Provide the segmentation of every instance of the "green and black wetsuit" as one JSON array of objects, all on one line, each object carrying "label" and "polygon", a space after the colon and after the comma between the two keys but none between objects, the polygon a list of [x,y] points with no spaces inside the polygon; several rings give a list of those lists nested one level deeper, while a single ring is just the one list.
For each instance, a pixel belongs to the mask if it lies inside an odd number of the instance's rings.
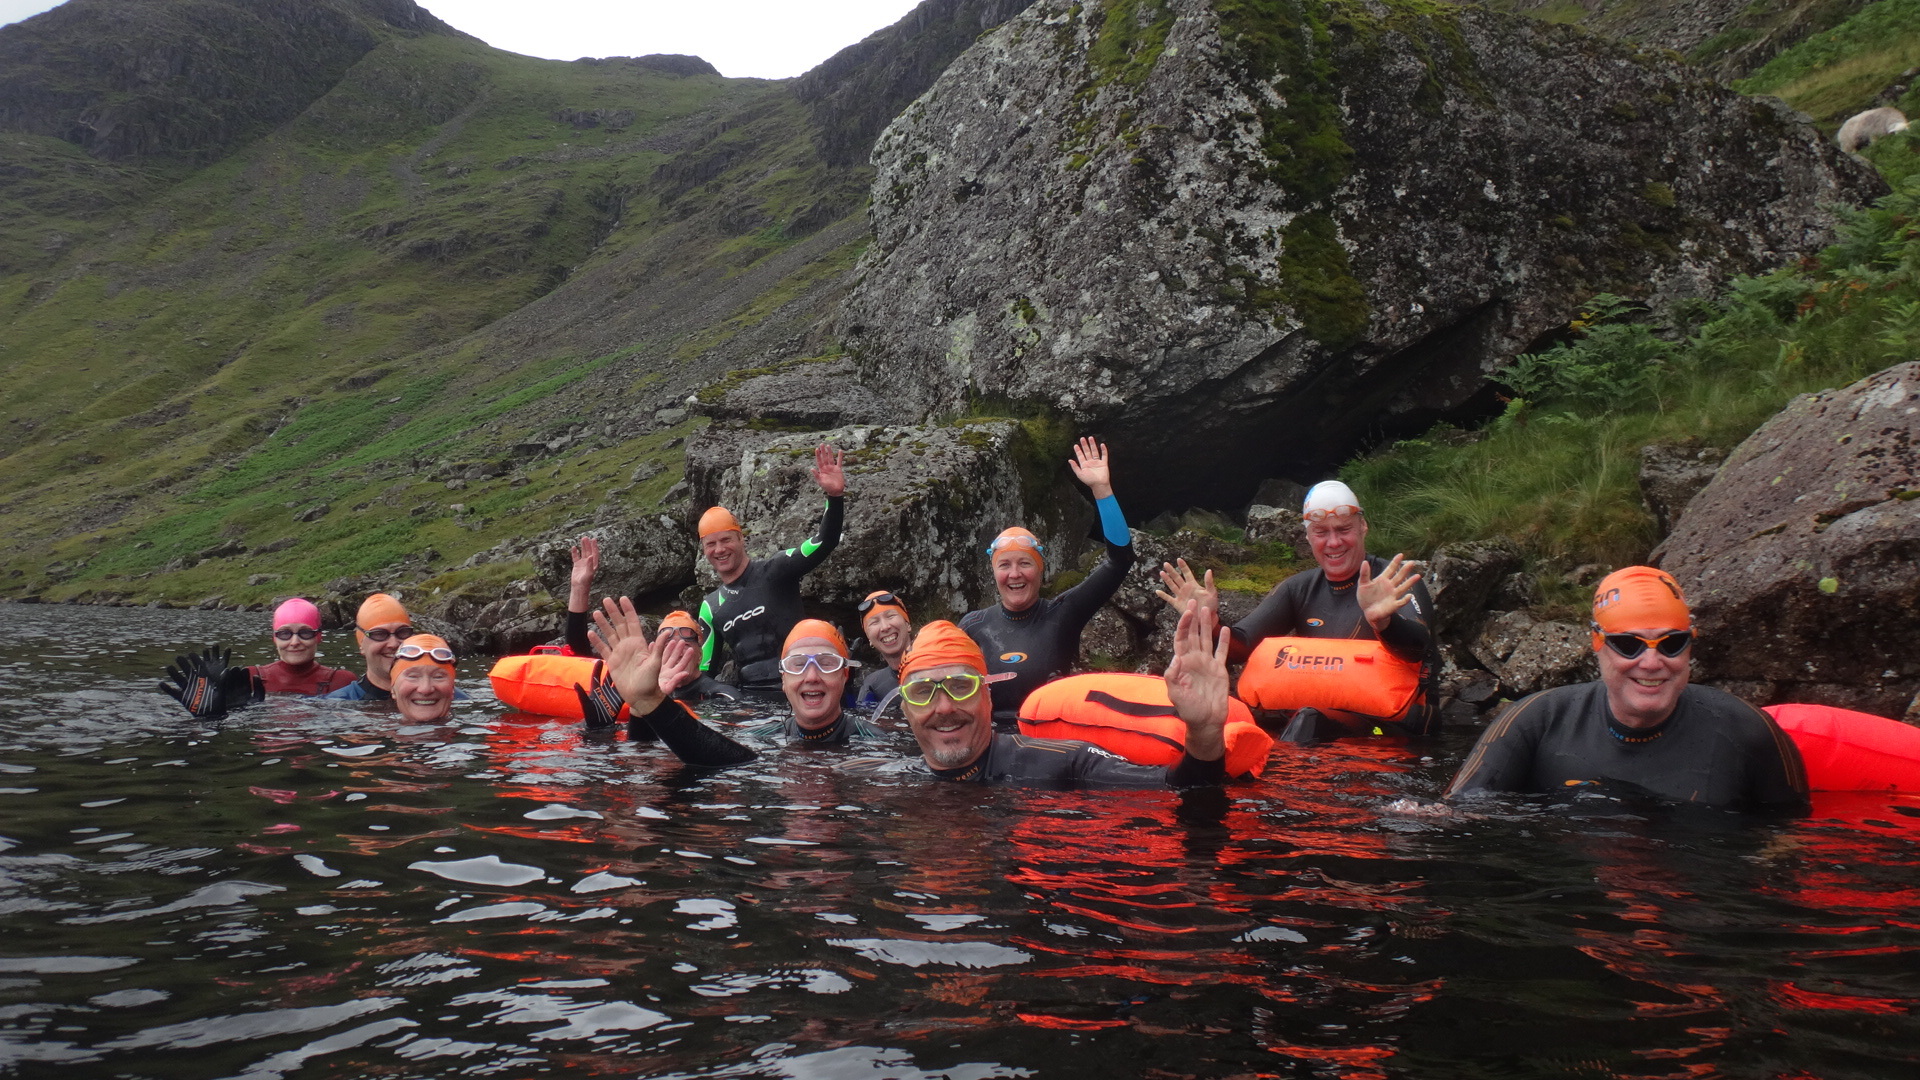
[{"label": "green and black wetsuit", "polygon": [[1790,737],[1766,714],[1731,695],[1709,687],[1690,685],[1683,689],[1673,714],[1654,729],[1632,729],[1619,724],[1610,711],[1604,684],[1598,681],[1541,691],[1509,707],[1486,730],[1450,785],[1447,797],[1482,792],[1550,793],[1600,782],[1625,782],[1665,798],[1731,808],[1792,809],[1806,804],[1808,787],[1803,763]]},{"label": "green and black wetsuit", "polygon": [[1083,628],[1124,582],[1135,557],[1129,533],[1113,496],[1096,501],[1107,558],[1078,584],[1056,597],[1039,599],[1030,607],[1014,614],[999,604],[965,614],[957,624],[982,648],[989,674],[1013,671],[1017,677],[991,686],[995,728],[1004,731],[1015,730],[1020,705],[1035,688],[1068,672],[1078,658]]},{"label": "green and black wetsuit", "polygon": [[829,556],[841,538],[845,498],[829,496],[817,533],[799,546],[766,558],[751,559],[737,580],[707,594],[697,615],[707,629],[701,666],[709,674],[717,670],[719,648],[723,643],[734,659],[740,688],[763,693],[778,692],[780,685],[779,658],[786,635],[804,615],[799,590],[800,579]]},{"label": "green and black wetsuit", "polygon": [[996,785],[1097,789],[1188,788],[1214,786],[1225,782],[1224,759],[1204,762],[1186,755],[1173,767],[1136,765],[1102,748],[1080,741],[1048,739],[997,733],[981,757],[962,769],[930,769],[938,779]]},{"label": "green and black wetsuit", "polygon": [[[1437,680],[1441,665],[1437,642],[1428,623],[1434,605],[1424,581],[1414,584],[1411,602],[1400,608],[1382,631],[1377,634],[1362,612],[1357,598],[1358,576],[1333,582],[1318,568],[1293,575],[1276,586],[1252,613],[1231,627],[1230,661],[1243,663],[1262,639],[1279,636],[1380,640],[1395,657],[1422,665],[1419,693],[1401,716],[1357,718],[1359,724],[1344,724],[1316,712],[1321,722],[1314,730],[1290,731],[1283,737],[1292,742],[1345,734],[1364,734],[1385,723],[1407,734],[1428,735],[1439,730]],[[1390,560],[1372,556],[1367,560],[1373,576],[1380,576]]]}]

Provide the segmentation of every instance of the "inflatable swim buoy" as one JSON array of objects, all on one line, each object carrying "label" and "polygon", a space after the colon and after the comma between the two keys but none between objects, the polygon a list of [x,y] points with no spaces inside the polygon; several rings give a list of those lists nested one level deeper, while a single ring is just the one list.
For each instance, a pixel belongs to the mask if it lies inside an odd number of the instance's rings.
[{"label": "inflatable swim buoy", "polygon": [[[594,668],[600,661],[591,657],[566,656],[555,653],[539,653],[531,655],[514,655],[502,657],[488,673],[497,698],[508,707],[525,712],[579,720],[584,718],[574,686],[589,687]],[[619,719],[627,719],[630,710],[623,705]]]},{"label": "inflatable swim buoy", "polygon": [[[1091,673],[1059,679],[1037,688],[1023,701],[1019,715],[1020,731],[1027,736],[1082,741],[1097,745],[1139,765],[1175,765],[1184,753],[1185,724],[1178,717],[1160,677],[1126,673]],[[1245,703],[1230,698],[1225,735],[1227,771],[1230,777],[1257,776],[1264,770],[1274,739],[1258,727]]]},{"label": "inflatable swim buoy", "polygon": [[1420,664],[1398,659],[1378,640],[1281,636],[1263,639],[1249,657],[1238,684],[1239,698],[1256,708],[1271,710],[1310,708],[1353,712],[1375,717],[1395,717],[1406,710],[1420,690]]},{"label": "inflatable swim buoy", "polygon": [[1804,762],[1811,791],[1862,791],[1920,793],[1920,728],[1869,714],[1825,706],[1801,704],[1781,704],[1764,709],[1793,740]]}]

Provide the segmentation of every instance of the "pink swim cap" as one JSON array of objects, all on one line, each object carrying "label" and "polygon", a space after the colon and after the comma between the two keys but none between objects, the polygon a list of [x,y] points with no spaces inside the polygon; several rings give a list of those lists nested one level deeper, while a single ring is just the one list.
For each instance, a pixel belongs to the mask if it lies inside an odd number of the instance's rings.
[{"label": "pink swim cap", "polygon": [[305,599],[296,597],[286,600],[275,609],[273,617],[273,629],[277,630],[289,624],[300,623],[317,630],[321,629],[321,615],[316,605]]}]

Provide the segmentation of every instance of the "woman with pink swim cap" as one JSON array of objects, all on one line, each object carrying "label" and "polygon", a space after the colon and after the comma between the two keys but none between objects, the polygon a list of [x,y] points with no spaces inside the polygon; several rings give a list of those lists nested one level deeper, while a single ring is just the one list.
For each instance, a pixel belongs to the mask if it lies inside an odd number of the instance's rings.
[{"label": "woman with pink swim cap", "polygon": [[315,660],[320,640],[321,615],[314,604],[302,598],[291,598],[279,605],[273,614],[273,639],[278,658],[274,663],[251,668],[252,672],[262,680],[268,693],[321,696],[351,684],[357,678],[349,671],[322,666]]}]

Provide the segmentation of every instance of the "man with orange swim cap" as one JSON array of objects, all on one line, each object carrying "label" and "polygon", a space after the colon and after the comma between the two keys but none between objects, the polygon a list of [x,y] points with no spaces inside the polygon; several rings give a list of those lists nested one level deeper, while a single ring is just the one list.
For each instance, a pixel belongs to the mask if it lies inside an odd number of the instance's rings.
[{"label": "man with orange swim cap", "polygon": [[1590,627],[1601,680],[1538,692],[1508,707],[1490,724],[1452,782],[1448,796],[1493,792],[1552,793],[1606,783],[1623,783],[1668,799],[1734,808],[1795,809],[1806,804],[1807,784],[1802,760],[1790,738],[1763,712],[1718,689],[1690,684],[1692,618],[1681,589],[1669,574],[1649,566],[1630,566],[1607,576],[1595,589]]},{"label": "man with orange swim cap", "polygon": [[395,654],[413,632],[410,616],[397,599],[385,593],[373,593],[362,602],[355,621],[356,640],[366,663],[366,673],[358,680],[324,696],[336,700],[391,700],[391,670]]},{"label": "man with orange swim cap", "polygon": [[1045,550],[1032,532],[1019,526],[1004,530],[987,549],[999,604],[965,614],[957,625],[978,642],[986,658],[987,673],[1005,673],[1014,676],[993,686],[991,696],[995,723],[1004,731],[1016,730],[1020,705],[1035,688],[1066,673],[1078,662],[1082,633],[1087,623],[1122,585],[1135,557],[1129,530],[1114,495],[1107,447],[1091,438],[1081,438],[1068,465],[1094,497],[1100,535],[1106,545],[1106,559],[1075,586],[1052,598],[1040,596],[1046,565]]},{"label": "man with orange swim cap", "polygon": [[813,478],[826,496],[826,508],[814,537],[770,557],[756,560],[748,556],[740,523],[726,507],[712,507],[701,516],[697,530],[702,553],[719,577],[720,587],[706,595],[697,615],[707,630],[700,657],[703,671],[716,673],[720,646],[732,654],[741,688],[768,695],[781,690],[781,646],[790,628],[804,616],[799,590],[800,579],[827,558],[840,540],[844,517],[845,479],[841,453],[823,444],[816,448]]}]

